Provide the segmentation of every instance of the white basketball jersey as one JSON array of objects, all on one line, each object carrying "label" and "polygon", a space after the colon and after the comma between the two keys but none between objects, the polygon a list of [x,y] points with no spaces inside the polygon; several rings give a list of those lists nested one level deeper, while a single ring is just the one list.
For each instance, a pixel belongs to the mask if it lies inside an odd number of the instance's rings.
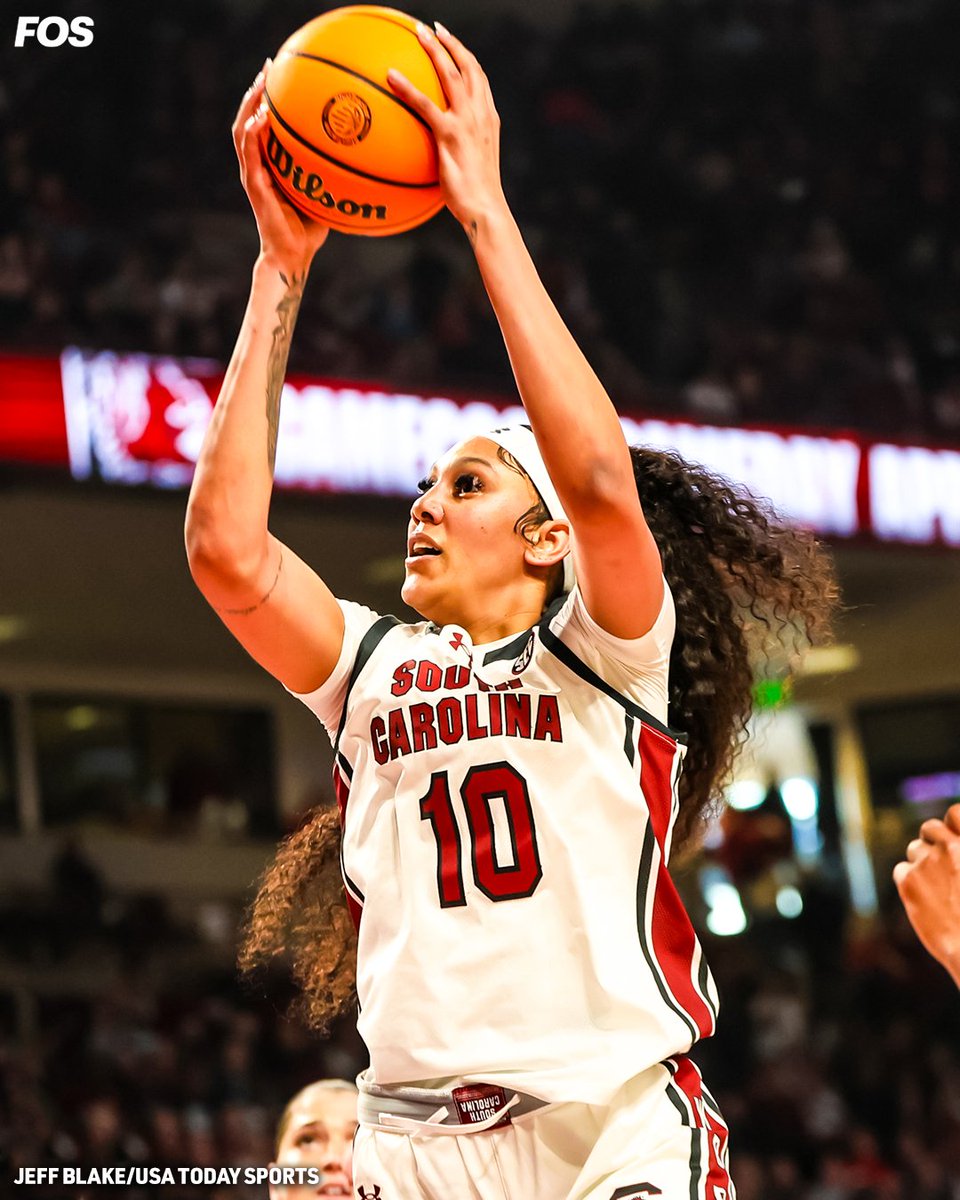
[{"label": "white basketball jersey", "polygon": [[369,1050],[374,1080],[382,1085],[457,1080],[490,1082],[555,1100],[604,1104],[623,1082],[714,1031],[717,992],[667,867],[683,747],[665,724],[667,667],[675,617],[668,589],[655,629],[634,642],[615,639],[592,622],[576,589],[529,631],[493,644],[473,646],[462,627],[400,623],[344,601],[344,649],[333,675],[317,692],[300,698],[322,719],[335,743],[335,782],[343,825],[342,866],[348,901],[358,925],[359,1030]]}]

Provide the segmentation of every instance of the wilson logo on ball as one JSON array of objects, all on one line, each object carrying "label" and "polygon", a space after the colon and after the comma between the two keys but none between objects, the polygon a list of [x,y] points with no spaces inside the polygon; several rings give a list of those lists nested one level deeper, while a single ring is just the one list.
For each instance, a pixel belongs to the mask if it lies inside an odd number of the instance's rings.
[{"label": "wilson logo on ball", "polygon": [[324,186],[322,177],[315,173],[309,172],[294,162],[293,156],[270,129],[268,133],[266,152],[277,176],[306,199],[329,209],[334,209],[347,216],[370,220],[374,219],[382,221],[387,219],[387,206],[359,202],[349,198],[335,198]]},{"label": "wilson logo on ball", "polygon": [[322,112],[322,126],[328,137],[342,145],[354,145],[362,141],[369,131],[372,119],[370,109],[366,102],[357,94],[344,92],[333,96],[325,105]]},{"label": "wilson logo on ball", "polygon": [[422,224],[443,207],[437,147],[429,124],[391,89],[388,78],[391,68],[399,71],[441,110],[447,107],[446,96],[433,62],[418,38],[416,19],[395,9],[363,4],[336,8],[308,21],[284,40],[267,69],[264,92],[270,115],[260,138],[269,170],[287,200],[306,216],[343,233],[378,237],[396,234]]}]

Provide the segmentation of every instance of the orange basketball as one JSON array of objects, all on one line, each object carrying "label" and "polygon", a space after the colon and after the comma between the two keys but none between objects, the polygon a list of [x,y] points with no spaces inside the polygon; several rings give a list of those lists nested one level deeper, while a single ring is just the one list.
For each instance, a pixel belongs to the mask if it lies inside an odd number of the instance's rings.
[{"label": "orange basketball", "polygon": [[284,42],[267,74],[265,94],[270,114],[262,137],[268,168],[285,197],[305,214],[346,233],[380,236],[395,234],[425,222],[442,207],[435,140],[426,123],[392,91],[387,82],[388,69],[396,68],[442,109],[448,105],[432,62],[416,36],[416,20],[400,11],[378,6],[359,5],[335,9],[308,22]]}]

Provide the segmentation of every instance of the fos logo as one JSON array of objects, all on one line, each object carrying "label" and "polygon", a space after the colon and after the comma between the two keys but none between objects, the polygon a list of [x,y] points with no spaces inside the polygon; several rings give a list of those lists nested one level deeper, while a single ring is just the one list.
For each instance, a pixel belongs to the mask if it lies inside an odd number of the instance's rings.
[{"label": "fos logo", "polygon": [[85,16],[78,16],[69,21],[65,18],[57,16],[42,17],[36,16],[19,16],[15,38],[15,47],[22,48],[28,39],[34,38],[43,46],[49,48],[58,47],[67,42],[74,47],[81,48],[92,44],[94,36],[94,18]]}]

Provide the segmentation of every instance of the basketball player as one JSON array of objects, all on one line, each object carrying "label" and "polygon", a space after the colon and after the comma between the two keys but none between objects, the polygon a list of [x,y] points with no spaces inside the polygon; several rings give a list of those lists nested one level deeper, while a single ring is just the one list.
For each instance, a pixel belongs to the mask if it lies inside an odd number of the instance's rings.
[{"label": "basketball player", "polygon": [[319,1186],[269,1186],[271,1200],[305,1200],[309,1196],[352,1196],[352,1146],[357,1124],[357,1089],[351,1082],[337,1079],[319,1080],[301,1090],[288,1102],[279,1122],[276,1137],[276,1166],[319,1167],[322,1173]]},{"label": "basketball player", "polygon": [[[267,531],[280,394],[295,317],[312,259],[326,233],[280,201],[259,158],[262,77],[243,100],[233,129],[241,171],[262,239],[246,315],[196,472],[185,531],[191,570],[204,595],[248,651],[316,714],[334,741],[339,816],[320,810],[282,846],[254,905],[241,963],[287,951],[318,1028],[351,1002],[355,982],[371,1068],[361,1077],[354,1174],[360,1200],[471,1197],[487,1200],[638,1200],[648,1196],[731,1198],[725,1122],[686,1051],[715,1028],[716,986],[667,868],[672,851],[690,837],[726,774],[752,698],[747,626],[774,631],[787,623],[822,633],[836,595],[829,566],[809,536],[784,529],[756,502],[674,455],[627,447],[613,406],[546,294],[503,196],[498,165],[499,123],[486,79],[474,57],[450,34],[421,31],[451,104],[442,114],[397,75],[390,84],[436,133],[446,204],[467,235],[501,328],[530,425],[486,431],[451,448],[433,464],[410,511],[402,598],[424,618],[408,625],[333,596],[316,572]],[[353,943],[330,869],[339,866],[358,936]]]},{"label": "basketball player", "polygon": [[960,988],[960,804],[954,804],[948,810],[943,820],[931,819],[922,824],[919,837],[910,842],[906,851],[906,861],[898,863],[894,870],[894,879],[909,919],[924,946],[948,971]]}]

